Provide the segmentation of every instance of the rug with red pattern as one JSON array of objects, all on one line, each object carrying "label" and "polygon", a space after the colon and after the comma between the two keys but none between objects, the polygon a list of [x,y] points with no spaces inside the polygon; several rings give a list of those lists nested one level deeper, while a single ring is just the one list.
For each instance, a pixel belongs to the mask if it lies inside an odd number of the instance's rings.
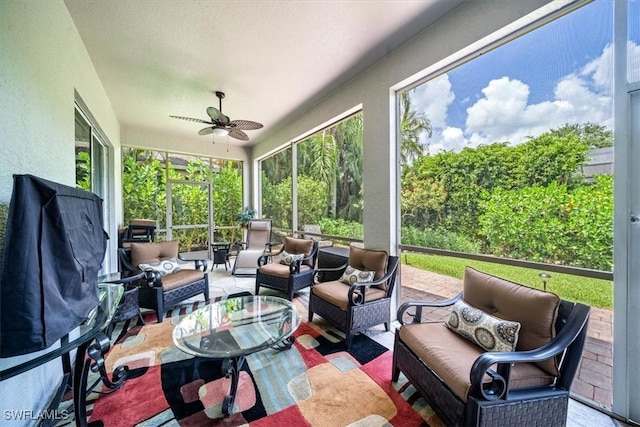
[{"label": "rug with red pattern", "polygon": [[[176,308],[163,323],[151,323],[131,329],[112,347],[106,359],[107,372],[112,372],[118,366],[127,365],[129,369],[128,379],[120,389],[110,394],[93,393],[89,398],[89,421],[92,425],[115,426],[157,426],[170,425],[191,426],[364,426],[441,426],[440,420],[402,375],[398,384],[391,381],[392,351],[363,334],[356,335],[349,351],[344,350],[344,336],[317,317],[310,323],[304,321],[296,331],[294,345],[288,350],[268,349],[248,356],[241,372],[234,411],[230,417],[224,417],[221,410],[224,397],[228,393],[230,380],[223,376],[221,362],[187,355],[172,344],[171,333],[180,316],[197,309],[199,303]],[[299,299],[294,299],[302,318],[306,319],[306,304]]]}]

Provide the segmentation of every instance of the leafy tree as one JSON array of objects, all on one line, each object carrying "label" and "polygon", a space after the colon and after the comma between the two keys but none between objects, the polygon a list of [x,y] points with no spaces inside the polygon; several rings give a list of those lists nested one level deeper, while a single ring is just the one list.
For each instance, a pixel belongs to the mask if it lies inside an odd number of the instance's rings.
[{"label": "leafy tree", "polygon": [[[443,205],[438,203],[438,198],[430,207],[427,203],[421,213],[415,203],[402,204],[412,211],[402,213],[413,217],[425,218],[428,222],[422,224],[423,227],[444,228],[448,230],[461,233],[472,239],[482,238],[478,232],[478,218],[482,213],[482,208],[479,204],[484,191],[490,191],[495,188],[514,189],[538,185],[545,186],[552,182],[559,182],[571,187],[582,184],[581,178],[575,175],[575,171],[587,160],[588,145],[574,135],[556,136],[549,132],[517,146],[511,146],[506,143],[497,143],[471,148],[467,147],[458,153],[450,152],[442,152],[432,156],[423,156],[403,171],[402,190],[404,194],[411,193],[412,187],[425,183],[431,187],[437,184],[442,190],[438,195],[444,194],[445,199]],[[438,215],[434,215],[429,209],[434,209],[435,204]]]},{"label": "leafy tree", "polygon": [[400,124],[400,161],[402,165],[409,164],[424,154],[426,148],[419,139],[424,132],[431,138],[433,129],[429,120],[424,113],[419,113],[411,108],[411,101],[409,91],[400,94],[400,111],[401,115]]},{"label": "leafy tree", "polygon": [[[316,224],[327,215],[327,199],[319,196],[323,194],[326,196],[327,192],[327,184],[307,176],[298,176],[298,204],[305,206],[299,213],[299,224]],[[290,177],[277,184],[273,184],[267,181],[263,187],[263,199],[268,200],[270,208],[269,207],[270,218],[282,228],[291,228],[292,208],[291,194],[292,177]]]},{"label": "leafy tree", "polygon": [[613,131],[601,125],[592,123],[587,123],[583,124],[566,124],[561,127],[556,129],[552,129],[549,133],[558,136],[565,136],[571,134],[577,137],[581,140],[587,143],[590,148],[599,148],[613,146]]},{"label": "leafy tree", "polygon": [[599,175],[594,184],[581,186],[571,189],[565,184],[553,182],[545,186],[524,187],[519,189],[507,190],[496,188],[480,202],[483,213],[479,218],[479,222],[489,244],[489,252],[496,255],[549,263],[559,263],[605,270],[612,270],[613,242],[613,177],[608,175]]},{"label": "leafy tree", "polygon": [[[124,223],[128,224],[133,218],[147,218],[156,220],[161,228],[166,228],[166,212],[167,176],[173,180],[184,180],[200,182],[212,182],[213,188],[214,224],[225,225],[233,225],[235,221],[234,217],[240,209],[242,201],[242,177],[233,162],[225,162],[219,172],[212,172],[208,159],[199,158],[189,159],[183,170],[177,170],[172,163],[167,162],[166,155],[158,152],[135,149],[123,148],[122,154],[123,172],[123,197]],[[183,185],[175,184],[172,188],[172,224],[191,224],[204,225],[208,224],[209,205],[208,187],[188,184]],[[173,230],[172,237],[181,241],[181,250],[207,249],[209,236],[208,227],[189,229]]]}]

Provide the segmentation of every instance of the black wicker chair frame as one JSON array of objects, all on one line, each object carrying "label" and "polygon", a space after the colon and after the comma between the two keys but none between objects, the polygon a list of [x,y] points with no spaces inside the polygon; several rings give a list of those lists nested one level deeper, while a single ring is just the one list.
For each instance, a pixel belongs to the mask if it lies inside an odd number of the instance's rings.
[{"label": "black wicker chair frame", "polygon": [[[386,332],[390,330],[390,320],[393,290],[395,285],[397,267],[399,259],[395,256],[389,256],[386,273],[379,280],[365,283],[353,283],[348,292],[348,298],[350,302],[348,309],[344,310],[317,296],[310,292],[308,321],[312,322],[314,313],[319,315],[335,327],[345,333],[345,342],[347,350],[350,348],[354,335],[379,324],[384,324]],[[366,302],[366,291],[371,286],[379,285],[387,282],[386,295],[382,298]],[[318,269],[316,275],[321,282],[326,275],[334,275],[345,270],[348,264],[336,268]]]},{"label": "black wicker chair frame", "polygon": [[[426,399],[446,425],[483,426],[512,426],[516,425],[539,426],[566,426],[569,391],[579,365],[586,337],[590,308],[582,304],[561,300],[556,324],[557,336],[548,343],[534,350],[510,352],[485,352],[477,358],[470,372],[471,388],[466,403],[453,393],[400,338],[400,334],[396,333],[393,355],[392,381],[397,382],[401,371]],[[553,385],[548,386],[517,390],[509,390],[509,375],[512,364],[544,361],[555,356],[561,369]],[[398,320],[404,325],[403,316],[413,323],[421,322],[422,307],[446,307],[461,299],[462,293],[452,299],[436,302],[405,303],[398,310]],[[487,374],[491,379],[491,383],[482,385],[482,380]]]},{"label": "black wicker chair frame", "polygon": [[[268,263],[271,257],[280,255],[284,249],[284,246],[278,253],[262,255],[258,260],[258,268],[256,274],[255,291],[255,295],[259,295],[259,290],[261,286],[279,291],[285,293],[290,301],[294,294],[305,288],[309,287],[313,284],[316,270],[318,251],[318,242],[314,241],[312,250],[309,256],[296,260],[289,265],[289,276],[286,278],[268,275],[260,272],[260,267]],[[315,267],[301,272],[301,265],[305,263],[309,263]]]},{"label": "black wicker chair frame", "polygon": [[[202,293],[207,303],[209,302],[209,281],[207,271],[207,264],[206,260],[195,260],[195,268],[204,272],[204,278],[170,290],[163,290],[162,283],[162,276],[156,271],[148,270],[143,272],[145,275],[138,284],[138,302],[140,307],[155,310],[158,323],[162,322],[166,309],[170,308],[187,299]],[[128,272],[132,274],[136,274],[142,271],[133,265],[131,261],[129,248],[119,248],[118,252],[120,264],[123,272]]]}]

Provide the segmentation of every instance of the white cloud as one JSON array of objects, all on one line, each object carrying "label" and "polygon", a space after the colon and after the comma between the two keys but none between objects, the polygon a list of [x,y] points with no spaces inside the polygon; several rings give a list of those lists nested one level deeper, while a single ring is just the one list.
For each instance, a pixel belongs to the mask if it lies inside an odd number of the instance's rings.
[{"label": "white cloud", "polygon": [[455,100],[455,95],[451,89],[451,85],[448,75],[444,74],[432,80],[427,84],[421,85],[411,92],[411,99],[414,109],[425,113],[433,128],[444,128],[446,124],[448,106]]},{"label": "white cloud", "polygon": [[[447,124],[447,108],[456,99],[447,74],[443,75],[415,89],[411,96],[415,109],[426,113],[433,126],[433,137],[423,141],[429,143],[429,152],[433,154],[443,150],[458,151],[467,146],[473,147],[494,142],[505,141],[516,144],[568,123],[581,123],[590,122],[613,128],[612,86],[613,78],[613,45],[607,45],[601,54],[581,68],[559,80],[555,86],[553,99],[533,104],[529,104],[530,87],[523,82],[506,76],[490,81],[482,91],[482,96],[467,108],[467,117],[464,130]],[[630,81],[640,81],[640,44],[628,41],[628,75]]]},{"label": "white cloud", "polygon": [[464,132],[467,145],[472,146],[495,142],[506,141],[516,144],[522,143],[529,137],[534,137],[551,129],[559,127],[567,123],[580,123],[591,122],[612,127],[613,119],[611,89],[612,75],[612,46],[607,46],[599,57],[590,62],[581,69],[562,78],[556,85],[553,100],[545,101],[535,104],[529,104],[530,87],[524,83],[506,76],[492,81],[482,90],[484,96],[467,109],[466,128]]}]

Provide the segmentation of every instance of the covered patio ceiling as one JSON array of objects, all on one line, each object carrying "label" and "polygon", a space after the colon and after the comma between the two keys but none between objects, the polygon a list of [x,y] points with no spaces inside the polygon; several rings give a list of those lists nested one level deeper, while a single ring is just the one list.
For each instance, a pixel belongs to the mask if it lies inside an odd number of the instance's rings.
[{"label": "covered patio ceiling", "polygon": [[206,119],[206,107],[219,105],[214,91],[224,91],[223,112],[232,119],[255,120],[265,125],[263,129],[246,131],[250,139],[246,144],[231,138],[234,144],[249,146],[257,143],[400,45],[464,2],[460,0],[303,1],[178,1],[158,0],[138,1],[120,0],[104,1],[64,0],[87,49],[121,126],[192,138],[205,125],[169,118],[174,115]]}]

